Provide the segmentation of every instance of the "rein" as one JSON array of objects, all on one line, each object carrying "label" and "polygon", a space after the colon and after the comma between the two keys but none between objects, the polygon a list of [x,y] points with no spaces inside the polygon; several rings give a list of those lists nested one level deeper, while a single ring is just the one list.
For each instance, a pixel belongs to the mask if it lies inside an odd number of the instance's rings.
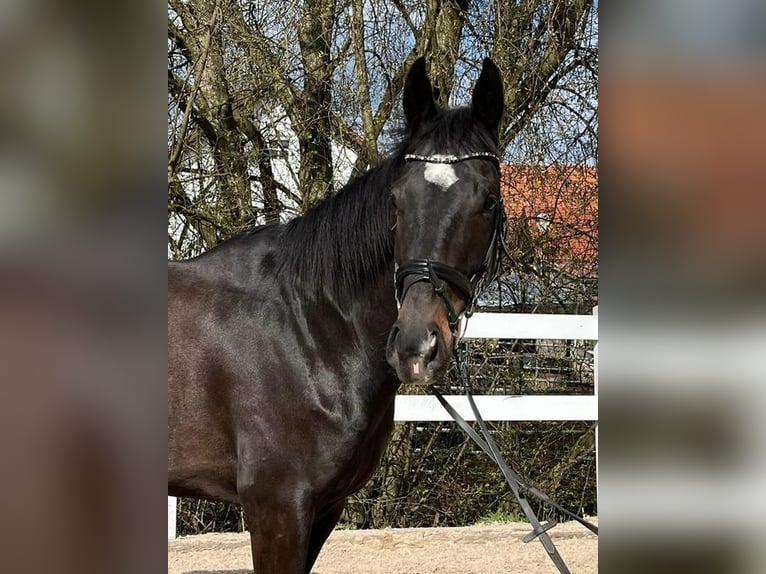
[{"label": "rein", "polygon": [[449,403],[436,386],[430,385],[429,390],[460,427],[500,469],[506,481],[531,525],[532,531],[523,538],[523,543],[528,543],[535,539],[539,538],[547,554],[561,574],[571,574],[571,573],[547,532],[559,523],[554,519],[541,524],[528,500],[528,494],[553,507],[561,513],[578,522],[598,536],[598,527],[576,514],[564,508],[540,490],[524,482],[510,467],[502,455],[475,403],[471,387],[464,346],[455,346],[454,355],[458,375],[461,380],[470,406],[479,427],[480,433],[476,432]]},{"label": "rein", "polygon": [[[571,573],[547,532],[558,523],[555,519],[541,524],[528,500],[529,495],[553,507],[563,514],[575,520],[597,535],[599,528],[576,514],[564,508],[541,491],[521,480],[504,459],[474,401],[467,364],[465,360],[465,348],[460,343],[464,330],[459,328],[472,314],[478,298],[488,284],[497,278],[502,255],[511,258],[505,241],[506,219],[501,199],[495,207],[495,212],[492,236],[480,270],[469,279],[464,273],[445,263],[428,259],[411,259],[396,267],[394,277],[397,306],[400,306],[409,288],[417,282],[429,282],[445,304],[450,328],[455,335],[453,353],[457,371],[480,432],[476,432],[447,401],[436,386],[430,385],[429,390],[460,427],[498,466],[532,527],[532,531],[522,539],[526,543],[539,538],[547,554],[561,574]],[[420,161],[433,163],[452,164],[467,160],[478,159],[494,161],[499,170],[500,160],[496,155],[486,152],[478,152],[460,156],[448,155],[423,156],[411,154],[405,155],[405,161]],[[465,309],[457,314],[446,293],[447,286],[460,294],[465,302]]]},{"label": "rein", "polygon": [[[492,236],[479,271],[470,278],[464,273],[454,267],[442,262],[429,259],[415,258],[396,266],[394,278],[397,306],[400,307],[410,287],[418,282],[428,282],[444,302],[450,329],[458,341],[458,333],[462,332],[461,322],[472,315],[477,300],[485,285],[493,280],[499,266],[499,251],[505,231],[506,219],[501,198],[494,208],[494,216]],[[415,161],[444,164],[453,164],[469,160],[483,160],[492,162],[500,170],[500,158],[491,152],[475,152],[463,155],[439,155],[425,156],[407,153],[404,157],[405,161]],[[461,295],[465,305],[462,312],[456,313],[446,291],[447,286]]]}]

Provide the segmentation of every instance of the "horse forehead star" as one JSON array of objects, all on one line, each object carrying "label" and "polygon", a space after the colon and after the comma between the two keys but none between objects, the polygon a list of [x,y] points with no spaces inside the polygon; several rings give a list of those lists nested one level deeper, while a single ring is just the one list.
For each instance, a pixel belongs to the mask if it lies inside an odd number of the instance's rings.
[{"label": "horse forehead star", "polygon": [[[427,162],[424,169],[424,176],[427,181],[436,185],[446,190],[458,181],[453,165],[443,163]],[[442,159],[443,156],[435,155],[433,159]]]}]

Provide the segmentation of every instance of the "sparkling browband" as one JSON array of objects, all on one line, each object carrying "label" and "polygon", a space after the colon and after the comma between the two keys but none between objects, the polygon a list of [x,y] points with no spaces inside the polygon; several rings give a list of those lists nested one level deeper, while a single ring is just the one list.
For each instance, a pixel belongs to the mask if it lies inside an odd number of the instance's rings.
[{"label": "sparkling browband", "polygon": [[414,154],[406,154],[404,157],[405,161],[420,161],[432,163],[448,164],[452,164],[472,159],[485,159],[494,161],[499,167],[500,163],[500,158],[496,155],[490,152],[477,152],[459,156],[455,155],[444,155],[438,154],[430,156],[425,156]]}]

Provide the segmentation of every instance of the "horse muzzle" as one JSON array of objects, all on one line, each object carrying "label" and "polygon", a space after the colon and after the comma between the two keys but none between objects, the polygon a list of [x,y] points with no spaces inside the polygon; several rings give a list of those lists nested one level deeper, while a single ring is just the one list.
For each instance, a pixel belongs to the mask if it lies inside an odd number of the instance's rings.
[{"label": "horse muzzle", "polygon": [[386,353],[387,361],[396,371],[398,377],[403,384],[429,385],[433,383],[446,373],[451,358],[452,336],[448,329],[441,328],[434,322],[419,321],[415,322],[402,320],[401,315],[399,320],[394,324],[389,335]]}]

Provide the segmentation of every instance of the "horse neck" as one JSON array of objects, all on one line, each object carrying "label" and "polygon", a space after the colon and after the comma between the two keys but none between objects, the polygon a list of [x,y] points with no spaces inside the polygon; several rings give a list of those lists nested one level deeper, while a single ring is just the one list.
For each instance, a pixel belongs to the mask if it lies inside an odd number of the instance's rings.
[{"label": "horse neck", "polygon": [[391,158],[349,183],[334,196],[311,210],[304,216],[286,224],[283,249],[290,254],[284,264],[295,286],[303,292],[329,299],[343,308],[376,296],[387,289],[382,277],[387,277],[393,305],[393,269],[394,235],[391,229],[394,215],[390,199],[391,188],[401,166],[401,159]]},{"label": "horse neck", "polygon": [[[375,348],[384,349],[389,328],[396,319],[396,308],[394,292],[394,234],[392,230],[394,215],[390,194],[401,163],[394,159],[390,159],[382,165],[369,171],[350,185],[347,191],[352,198],[349,204],[356,207],[352,219],[358,222],[352,230],[352,238],[335,235],[334,240],[354,248],[354,256],[347,261],[339,262],[344,268],[351,265],[351,276],[342,277],[332,284],[339,288],[330,290],[335,303],[345,312],[353,314]],[[340,254],[345,250],[340,246],[332,243],[327,247]]]}]

